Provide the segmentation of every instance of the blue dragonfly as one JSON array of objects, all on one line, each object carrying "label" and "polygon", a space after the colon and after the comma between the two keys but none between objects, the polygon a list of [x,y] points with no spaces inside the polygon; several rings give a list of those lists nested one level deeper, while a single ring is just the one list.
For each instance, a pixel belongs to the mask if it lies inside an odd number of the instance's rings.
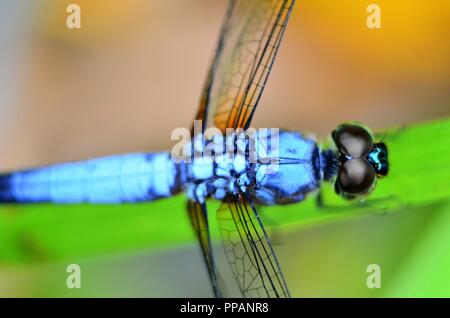
[{"label": "blue dragonfly", "polygon": [[[321,149],[316,141],[295,131],[279,130],[276,155],[271,149],[271,139],[257,134],[258,143],[266,143],[268,151],[250,147],[249,139],[239,139],[238,132],[227,136],[222,142],[231,143],[238,154],[231,161],[221,160],[219,155],[209,160],[175,160],[170,152],[124,154],[76,162],[65,163],[0,174],[0,202],[16,204],[48,202],[62,204],[88,203],[107,204],[150,201],[170,197],[184,191],[187,195],[187,211],[200,246],[215,297],[224,297],[225,286],[218,273],[210,239],[206,199],[211,198],[223,202],[217,212],[217,220],[221,231],[225,254],[243,297],[290,297],[290,293],[268,236],[258,213],[258,206],[301,202],[306,195],[319,189],[322,181],[334,182],[336,193],[347,199],[357,199],[368,195],[376,185],[376,180],[388,173],[387,149],[384,143],[374,141],[368,129],[361,125],[350,123],[341,125],[332,132],[333,148]],[[264,89],[294,5],[294,0],[230,0],[214,57],[211,64],[195,119],[201,122],[202,132],[213,126],[224,133],[230,128],[248,130]],[[198,136],[194,135],[192,140],[186,147],[194,152],[207,146],[209,141],[195,142]],[[276,159],[277,169],[268,174],[265,158]],[[258,160],[248,160],[252,156]]]}]

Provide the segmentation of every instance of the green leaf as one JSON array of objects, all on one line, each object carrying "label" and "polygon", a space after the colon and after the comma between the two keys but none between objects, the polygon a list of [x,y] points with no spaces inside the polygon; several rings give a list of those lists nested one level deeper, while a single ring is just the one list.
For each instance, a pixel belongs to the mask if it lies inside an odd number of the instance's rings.
[{"label": "green leaf", "polygon": [[415,233],[416,241],[412,249],[395,276],[389,282],[383,294],[384,297],[449,297],[450,291],[450,253],[448,253],[448,247],[450,244],[450,204],[446,204],[436,209],[433,217],[421,233]]},{"label": "green leaf", "polygon": [[[0,262],[24,262],[69,259],[73,257],[95,255],[148,248],[166,248],[195,241],[185,209],[185,197],[180,195],[173,198],[149,203],[114,205],[56,205],[46,204],[24,205],[5,205],[0,207]],[[370,213],[386,213],[400,210],[406,207],[419,207],[434,203],[447,201],[450,196],[450,188],[447,183],[450,178],[450,151],[448,144],[450,133],[450,119],[443,120],[390,129],[376,136],[383,138],[388,147],[390,167],[389,175],[379,181],[374,193],[363,203],[344,201],[334,194],[331,184],[324,184],[321,191],[322,205],[318,206],[316,195],[311,195],[303,202],[293,205],[265,207],[261,208],[262,219],[269,225],[278,225],[285,230],[296,230],[309,226],[366,215]],[[214,215],[218,207],[219,202],[209,202],[208,207],[210,215],[213,239],[219,237]]]}]

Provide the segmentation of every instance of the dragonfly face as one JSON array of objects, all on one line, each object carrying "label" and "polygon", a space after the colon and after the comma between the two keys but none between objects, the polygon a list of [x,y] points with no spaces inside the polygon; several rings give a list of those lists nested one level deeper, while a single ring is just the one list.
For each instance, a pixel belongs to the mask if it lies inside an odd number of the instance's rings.
[{"label": "dragonfly face", "polygon": [[335,129],[332,133],[332,137],[338,152],[339,166],[335,186],[336,193],[347,199],[354,199],[368,194],[374,189],[377,178],[387,175],[388,169],[387,148],[384,143],[374,143],[370,132],[365,128],[356,124],[342,124]]}]

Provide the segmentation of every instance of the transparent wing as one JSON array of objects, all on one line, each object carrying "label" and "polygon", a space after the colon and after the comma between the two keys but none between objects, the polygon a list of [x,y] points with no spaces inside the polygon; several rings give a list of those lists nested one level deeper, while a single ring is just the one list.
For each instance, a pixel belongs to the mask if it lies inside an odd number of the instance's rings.
[{"label": "transparent wing", "polygon": [[212,288],[214,293],[216,297],[222,297],[223,293],[223,289],[221,286],[214,260],[211,246],[209,229],[207,217],[207,212],[205,204],[201,204],[193,201],[188,201],[188,213],[197,238],[200,244],[201,249],[204,260],[209,276]]},{"label": "transparent wing", "polygon": [[209,71],[196,119],[203,120],[203,128],[215,126],[223,131],[227,128],[248,128],[264,88],[282,38],[293,5],[295,0],[231,0],[223,26],[213,62]]},{"label": "transparent wing", "polygon": [[279,265],[270,242],[255,208],[248,195],[243,192],[235,196],[228,196],[226,201],[221,206],[218,211],[217,216],[221,232],[226,255],[238,285],[244,297],[260,297],[279,298],[290,297],[290,295]]}]

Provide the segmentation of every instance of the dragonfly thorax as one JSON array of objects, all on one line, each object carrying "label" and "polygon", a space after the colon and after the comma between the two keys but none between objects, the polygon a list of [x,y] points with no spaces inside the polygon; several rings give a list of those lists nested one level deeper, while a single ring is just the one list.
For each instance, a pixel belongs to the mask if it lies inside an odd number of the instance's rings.
[{"label": "dragonfly thorax", "polygon": [[258,132],[252,137],[235,134],[205,142],[201,137],[196,136],[187,147],[191,149],[192,159],[187,165],[186,190],[189,198],[198,202],[202,203],[209,197],[222,200],[229,194],[236,194],[237,191],[250,192],[256,202],[267,205],[293,203],[303,200],[306,194],[317,189],[322,179],[329,177],[330,173],[325,170],[333,155],[327,152],[321,152],[316,143],[313,139],[303,137],[299,132],[282,130],[270,131]]},{"label": "dragonfly thorax", "polygon": [[297,203],[303,200],[307,194],[318,189],[322,180],[328,180],[335,173],[334,164],[334,153],[329,151],[321,151],[316,143],[313,139],[305,137],[299,132],[281,130],[279,136],[279,144],[278,155],[279,161],[275,171],[271,173],[266,172],[268,166],[262,165],[257,166],[257,178],[256,185],[254,189],[254,200],[265,205]]},{"label": "dragonfly thorax", "polygon": [[224,137],[217,135],[211,140],[206,140],[200,135],[194,138],[186,147],[191,150],[190,162],[187,165],[186,191],[190,199],[202,203],[209,197],[221,200],[225,198],[228,194],[234,194],[239,190],[246,191],[249,186],[255,183],[254,169],[251,158],[255,153],[250,148],[250,143],[248,138],[235,134],[231,134]]}]

